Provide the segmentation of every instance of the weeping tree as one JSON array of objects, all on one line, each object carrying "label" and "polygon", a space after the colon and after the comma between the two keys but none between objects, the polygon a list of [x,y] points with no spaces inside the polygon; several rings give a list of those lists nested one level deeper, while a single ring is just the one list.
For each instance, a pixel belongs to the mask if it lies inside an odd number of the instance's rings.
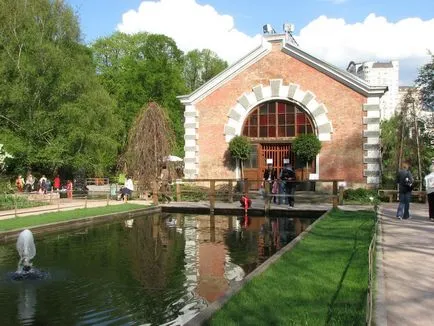
[{"label": "weeping tree", "polygon": [[150,102],[137,117],[129,133],[128,144],[126,153],[121,163],[123,166],[123,170],[134,177],[138,182],[146,188],[150,189],[159,176],[162,164],[164,160],[170,153],[174,145],[174,133],[170,126],[170,121],[166,111],[155,102]]}]

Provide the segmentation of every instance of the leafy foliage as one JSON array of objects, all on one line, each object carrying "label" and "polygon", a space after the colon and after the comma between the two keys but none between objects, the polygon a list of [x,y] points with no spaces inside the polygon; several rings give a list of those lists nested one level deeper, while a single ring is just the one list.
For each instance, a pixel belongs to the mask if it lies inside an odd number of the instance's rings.
[{"label": "leafy foliage", "polygon": [[[414,92],[410,89],[403,98],[400,104],[400,113],[387,120],[382,121],[380,126],[381,132],[380,136],[382,159],[382,184],[383,188],[395,188],[395,179],[396,173],[402,162],[408,162],[416,179],[420,179],[420,176],[426,174],[430,165],[431,159],[434,155],[434,149],[430,143],[430,134],[425,131],[426,123],[419,118],[420,112]],[[421,171],[417,171],[419,166],[418,155],[418,151],[420,155]],[[418,135],[416,132],[416,124],[418,128]]]},{"label": "leafy foliage", "polygon": [[91,53],[88,48],[80,43],[80,31],[77,19],[72,9],[62,1],[36,0],[32,1],[20,0],[5,0],[0,3],[0,73],[0,143],[5,144],[5,150],[14,156],[7,161],[10,172],[23,172],[29,168],[53,174],[56,169],[70,170],[84,167],[89,173],[100,175],[105,174],[116,161],[118,144],[115,138],[120,125],[113,111],[115,104],[104,89],[100,86],[96,77]]},{"label": "leafy foliage", "polygon": [[140,33],[129,35],[117,32],[111,36],[98,39],[92,46],[99,79],[106,89],[117,101],[116,111],[123,121],[123,127],[119,138],[122,145],[126,145],[130,128],[143,106],[150,102],[156,102],[167,110],[170,121],[170,125],[176,136],[176,146],[174,154],[182,155],[184,142],[183,133],[183,108],[176,97],[186,91],[182,78],[183,62],[183,54],[172,39],[163,35]]},{"label": "leafy foliage", "polygon": [[250,142],[248,138],[244,136],[235,136],[229,143],[229,151],[234,159],[244,160],[248,159],[250,154],[251,150]]},{"label": "leafy foliage", "polygon": [[36,201],[28,200],[26,197],[13,195],[14,194],[0,194],[0,210],[11,210],[15,208],[16,207],[17,209],[35,207],[40,206],[47,205],[47,203]]},{"label": "leafy foliage", "polygon": [[430,53],[431,57],[431,62],[427,63],[419,70],[419,74],[416,80],[416,85],[420,91],[422,104],[425,109],[429,110],[434,111],[434,54]]},{"label": "leafy foliage", "polygon": [[189,52],[185,55],[183,75],[186,85],[188,91],[193,91],[201,86],[216,75],[222,71],[227,68],[228,64],[227,62],[219,58],[216,53],[208,49],[204,49],[201,51],[197,50],[193,50]]},{"label": "leafy foliage", "polygon": [[353,202],[362,203],[372,204],[379,201],[377,191],[373,189],[370,189],[358,188],[356,189],[346,189],[344,192],[344,200]]},{"label": "leafy foliage", "polygon": [[312,161],[321,150],[321,143],[319,139],[313,134],[303,134],[296,137],[293,143],[293,149],[295,154],[297,158],[306,163]]}]

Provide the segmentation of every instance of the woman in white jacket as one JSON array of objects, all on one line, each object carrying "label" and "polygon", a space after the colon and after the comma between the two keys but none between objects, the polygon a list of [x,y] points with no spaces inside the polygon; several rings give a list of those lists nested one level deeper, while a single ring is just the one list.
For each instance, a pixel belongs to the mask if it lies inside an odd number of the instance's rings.
[{"label": "woman in white jacket", "polygon": [[425,182],[429,208],[429,219],[434,222],[434,164],[432,164],[430,169],[431,173],[425,176]]}]

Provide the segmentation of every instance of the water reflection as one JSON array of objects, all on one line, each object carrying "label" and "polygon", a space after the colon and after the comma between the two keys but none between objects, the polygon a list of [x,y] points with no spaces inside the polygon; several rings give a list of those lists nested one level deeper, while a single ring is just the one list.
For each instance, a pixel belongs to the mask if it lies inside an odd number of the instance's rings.
[{"label": "water reflection", "polygon": [[19,286],[18,312],[19,319],[25,324],[30,324],[34,320],[34,316],[36,311],[36,305],[37,301],[35,285],[29,282],[21,283]]},{"label": "water reflection", "polygon": [[[38,253],[37,264],[52,274],[52,279],[32,283],[24,282],[17,284],[4,279],[0,280],[5,286],[0,286],[0,313],[5,325],[24,324],[127,324],[174,325],[183,323],[226,292],[233,282],[238,282],[312,223],[310,219],[237,216],[200,216],[176,214],[150,216],[126,220],[47,237],[37,240]],[[0,277],[15,269],[16,253],[13,245],[0,246]]]}]

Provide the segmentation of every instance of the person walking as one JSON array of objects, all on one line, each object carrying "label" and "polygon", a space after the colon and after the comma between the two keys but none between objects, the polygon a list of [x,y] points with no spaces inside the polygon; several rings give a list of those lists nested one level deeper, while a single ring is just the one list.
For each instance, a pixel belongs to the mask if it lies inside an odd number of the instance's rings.
[{"label": "person walking", "polygon": [[396,182],[399,188],[399,203],[397,211],[396,217],[400,219],[407,219],[411,218],[409,212],[410,206],[411,194],[413,186],[413,182],[414,180],[412,175],[409,169],[409,164],[404,162],[401,168],[397,173]]},{"label": "person walking", "polygon": [[265,192],[264,198],[267,194],[269,197],[272,190],[272,186],[274,182],[277,178],[277,173],[276,169],[273,168],[273,160],[271,159],[266,159],[267,167],[264,172],[263,177],[263,185]]},{"label": "person walking", "polygon": [[288,197],[289,208],[290,207],[294,207],[294,202],[295,190],[296,184],[292,181],[295,181],[296,177],[295,173],[292,168],[292,166],[289,162],[285,164],[284,163],[284,167],[281,173],[281,179],[283,183],[284,181],[285,187],[285,193]]},{"label": "person walking", "polygon": [[425,176],[425,181],[426,191],[428,199],[429,213],[429,219],[434,222],[434,164],[432,164],[430,168],[431,173]]},{"label": "person walking", "polygon": [[170,194],[170,186],[171,180],[170,173],[168,169],[166,164],[163,164],[162,169],[160,176],[161,183],[160,190],[162,197],[163,202],[167,201],[169,202],[169,204],[172,199],[169,194]]},{"label": "person walking", "polygon": [[283,195],[287,194],[286,193],[286,186],[287,182],[283,180],[282,179],[283,170],[284,170],[286,165],[290,163],[289,159],[287,158],[286,157],[283,161],[283,167],[280,172],[279,179],[279,194],[281,194],[281,196],[279,196],[278,202],[279,206],[281,204],[288,205],[288,197]]}]

